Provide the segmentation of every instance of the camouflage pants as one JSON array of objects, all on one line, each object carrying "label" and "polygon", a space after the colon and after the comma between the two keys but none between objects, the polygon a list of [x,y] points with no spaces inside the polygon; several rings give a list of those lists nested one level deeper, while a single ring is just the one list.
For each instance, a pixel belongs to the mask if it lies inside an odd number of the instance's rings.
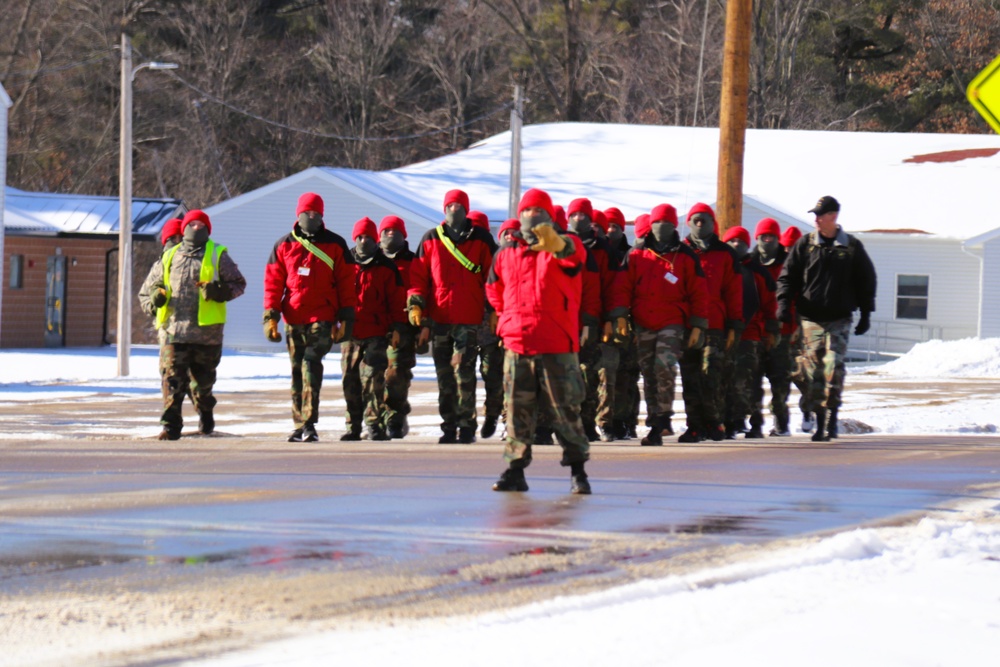
[{"label": "camouflage pants", "polygon": [[800,393],[799,406],[803,412],[808,412],[807,405],[807,396],[808,394],[805,368],[803,360],[803,353],[804,351],[801,326],[795,333],[794,342],[790,338],[789,349],[789,357],[790,381],[795,384]]},{"label": "camouflage pants", "polygon": [[651,426],[664,425],[672,418],[678,360],[682,353],[685,331],[682,326],[669,326],[659,330],[650,330],[636,325],[636,347],[639,366],[643,380],[647,414],[647,424]]},{"label": "camouflage pants", "polygon": [[378,427],[383,423],[384,413],[385,374],[388,363],[387,349],[388,342],[385,336],[376,336],[360,340],[353,339],[341,345],[341,363],[344,395],[347,408],[346,423],[348,430],[358,431],[363,423],[371,427]]},{"label": "camouflage pants", "polygon": [[479,371],[485,387],[485,397],[484,412],[487,417],[499,417],[503,410],[503,368],[504,350],[500,344],[500,340],[496,338],[495,342],[479,345],[479,356],[480,360]]},{"label": "camouflage pants", "polygon": [[616,378],[616,382],[614,410],[614,419],[633,426],[637,425],[640,399],[638,386],[640,374],[635,337],[631,337],[619,350],[619,366]]},{"label": "camouflage pants", "polygon": [[439,391],[439,413],[442,419],[441,430],[454,430],[458,428],[476,427],[476,384],[475,365],[478,349],[476,343],[476,325],[446,325],[436,324],[433,329],[433,356]]},{"label": "camouflage pants", "polygon": [[171,430],[180,431],[183,425],[182,408],[185,397],[190,392],[196,410],[199,414],[212,412],[217,402],[212,392],[216,378],[216,371],[222,355],[222,345],[210,345],[175,343],[165,343],[160,346],[160,366],[163,407],[160,423]]},{"label": "camouflage pants", "polygon": [[726,390],[726,398],[724,420],[727,425],[734,426],[742,425],[745,418],[749,416],[751,426],[763,426],[763,420],[761,402],[754,387],[754,382],[756,378],[759,386],[760,353],[764,346],[761,341],[747,340],[739,340],[727,357],[725,386]]},{"label": "camouflage pants", "polygon": [[411,412],[411,407],[408,401],[408,394],[413,378],[413,369],[416,364],[416,355],[415,348],[418,329],[408,326],[400,335],[400,341],[396,349],[387,348],[387,364],[384,383],[385,387],[384,393],[385,415],[383,427],[397,426],[402,427],[406,416]]},{"label": "camouflage pants", "polygon": [[332,347],[331,332],[332,322],[316,322],[304,325],[286,325],[285,330],[287,347],[291,364],[291,382],[292,418],[296,429],[319,422],[319,403],[324,370],[322,360]]},{"label": "camouflage pants", "polygon": [[753,386],[753,399],[756,404],[763,404],[763,378],[767,377],[770,387],[771,397],[770,408],[776,424],[788,429],[789,419],[789,412],[787,403],[790,390],[790,376],[791,362],[789,337],[782,335],[772,349],[761,348],[761,361]]},{"label": "camouflage pants", "polygon": [[723,385],[723,370],[725,350],[725,332],[717,329],[711,329],[704,333],[705,343],[701,349],[686,349],[682,354],[679,362],[682,379],[682,391],[688,426],[700,430],[707,430],[721,424],[724,412],[725,397],[722,391]]},{"label": "camouflage pants", "polygon": [[841,405],[841,398],[846,372],[845,360],[853,318],[849,317],[829,322],[814,322],[803,318],[802,325],[803,353],[800,357],[806,382],[805,408],[814,413],[817,408],[836,409]]},{"label": "camouflage pants", "polygon": [[596,408],[596,423],[603,428],[610,428],[614,418],[617,378],[620,362],[620,355],[618,346],[613,343],[600,342],[599,346],[601,355],[598,370],[597,399]]},{"label": "camouflage pants", "polygon": [[522,355],[506,350],[504,360],[504,396],[508,419],[504,458],[511,467],[525,468],[530,465],[537,418],[541,416],[554,431],[563,450],[561,465],[566,466],[587,461],[589,457],[589,443],[585,434],[580,416],[580,407],[586,391],[577,353],[556,354]]}]

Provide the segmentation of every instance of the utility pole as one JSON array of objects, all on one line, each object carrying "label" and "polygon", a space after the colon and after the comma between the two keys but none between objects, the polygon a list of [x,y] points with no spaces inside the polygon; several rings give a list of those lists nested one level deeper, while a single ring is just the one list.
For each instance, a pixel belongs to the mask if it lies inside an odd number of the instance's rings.
[{"label": "utility pole", "polygon": [[750,64],[750,31],[752,16],[752,0],[728,0],[726,10],[725,38],[720,111],[720,135],[717,192],[717,213],[720,237],[729,227],[740,226],[742,221],[743,168],[747,119]]},{"label": "utility pole", "polygon": [[508,216],[512,218],[517,217],[517,210],[520,202],[521,160],[521,130],[523,118],[523,102],[522,91],[520,83],[514,83],[514,105],[510,115],[511,136],[511,155]]},{"label": "utility pole", "polygon": [[121,84],[119,192],[120,202],[119,228],[118,297],[116,337],[117,345],[117,375],[121,377],[129,376],[129,365],[131,340],[132,254],[132,216],[131,212],[132,196],[132,58],[131,44],[128,35],[123,31],[121,39]]}]

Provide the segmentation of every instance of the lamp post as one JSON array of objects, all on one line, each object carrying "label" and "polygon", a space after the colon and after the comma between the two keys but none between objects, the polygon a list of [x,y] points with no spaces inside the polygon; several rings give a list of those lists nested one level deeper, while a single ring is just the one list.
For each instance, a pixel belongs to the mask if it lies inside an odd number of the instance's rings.
[{"label": "lamp post", "polygon": [[147,62],[132,68],[132,53],[130,40],[127,34],[122,33],[120,145],[120,173],[119,188],[120,196],[118,290],[117,329],[117,374],[122,377],[129,376],[129,357],[131,342],[132,255],[132,85],[136,73],[142,69],[166,70],[179,68],[176,63]]}]

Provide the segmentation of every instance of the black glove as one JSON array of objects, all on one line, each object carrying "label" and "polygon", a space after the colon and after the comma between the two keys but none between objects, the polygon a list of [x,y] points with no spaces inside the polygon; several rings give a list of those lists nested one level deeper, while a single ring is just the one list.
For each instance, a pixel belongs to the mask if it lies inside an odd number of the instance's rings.
[{"label": "black glove", "polygon": [[870,328],[870,313],[863,311],[854,331],[855,335],[859,336],[865,334]]},{"label": "black glove", "polygon": [[168,299],[165,289],[159,288],[154,294],[152,298],[152,303],[155,308],[161,308],[166,305]]},{"label": "black glove", "polygon": [[790,310],[784,302],[780,302],[777,309],[776,316],[777,320],[783,323],[791,323],[792,319]]},{"label": "black glove", "polygon": [[219,281],[213,281],[215,282],[205,283],[203,287],[205,299],[213,301],[222,302],[229,301],[233,293],[228,285]]}]

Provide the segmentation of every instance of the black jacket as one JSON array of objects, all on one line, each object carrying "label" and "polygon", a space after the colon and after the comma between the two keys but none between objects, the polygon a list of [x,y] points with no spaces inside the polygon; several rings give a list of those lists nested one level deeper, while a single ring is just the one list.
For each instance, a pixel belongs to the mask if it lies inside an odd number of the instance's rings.
[{"label": "black jacket", "polygon": [[791,249],[778,280],[777,298],[780,312],[787,312],[790,303],[794,303],[801,317],[814,321],[825,322],[852,317],[854,310],[859,309],[864,313],[874,312],[877,279],[875,269],[861,242],[838,227],[838,235],[830,242],[822,242],[817,231],[803,236]]}]

